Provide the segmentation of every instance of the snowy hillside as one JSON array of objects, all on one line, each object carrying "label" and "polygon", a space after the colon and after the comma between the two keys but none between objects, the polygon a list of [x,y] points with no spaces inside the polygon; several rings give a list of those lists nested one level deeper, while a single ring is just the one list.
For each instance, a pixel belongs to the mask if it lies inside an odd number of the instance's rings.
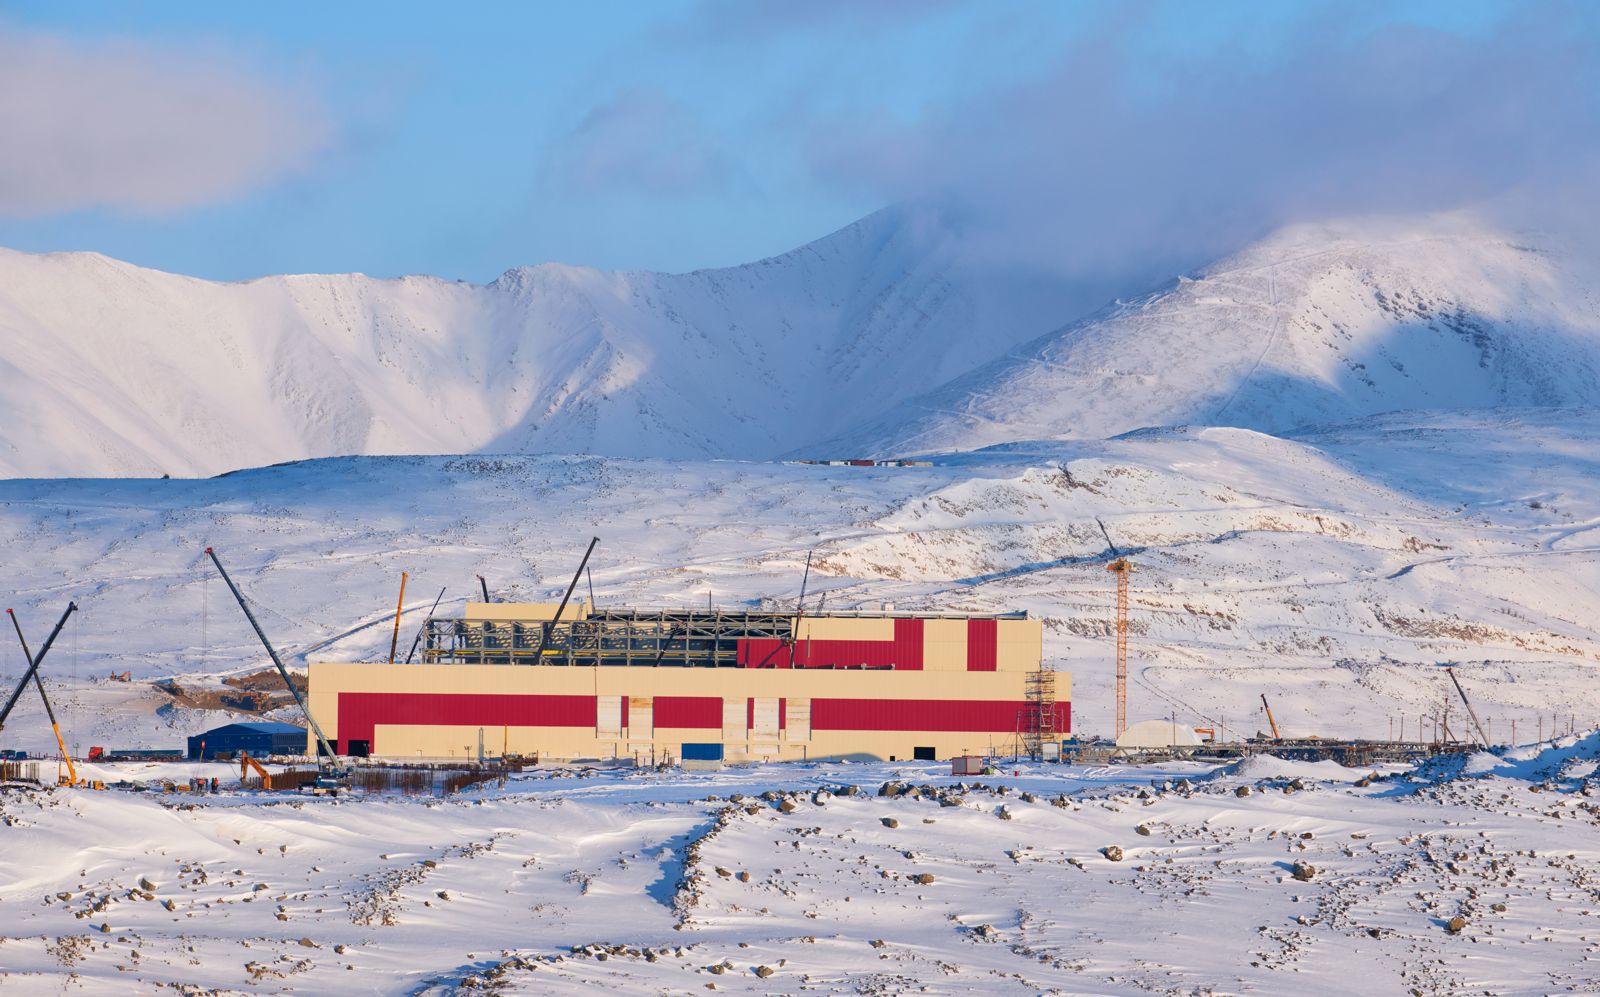
[{"label": "snowy hillside", "polygon": [[595,452],[618,456],[766,458],[841,430],[920,390],[947,380],[1052,326],[1091,302],[1064,282],[994,274],[960,262],[953,235],[917,212],[890,209],[789,254],[738,267],[685,274],[610,273],[552,264],[512,270],[487,287],[422,277],[380,281],[358,275],[273,277],[226,285],[150,271],[92,254],[0,255],[0,476],[188,476],[330,455],[495,452]]},{"label": "snowy hillside", "polygon": [[[295,660],[373,660],[387,655],[398,573],[412,572],[401,639],[407,644],[443,585],[442,613],[457,611],[483,573],[499,598],[559,597],[590,535],[601,536],[592,575],[599,602],[645,608],[794,602],[807,549],[817,548],[808,605],[1027,611],[1045,620],[1047,663],[1073,673],[1074,728],[1093,735],[1110,727],[1113,592],[1097,518],[1134,560],[1130,710],[1135,719],[1170,715],[1248,735],[1264,725],[1258,695],[1266,691],[1286,732],[1386,736],[1403,713],[1413,737],[1418,716],[1437,711],[1449,687],[1437,663],[1453,661],[1498,736],[1600,717],[1600,686],[1585,679],[1600,663],[1600,510],[1592,455],[1600,450],[1600,418],[1593,411],[1507,410],[1483,413],[1378,418],[1293,440],[1228,428],[1151,431],[1112,441],[1019,444],[945,459],[926,469],[560,457],[343,458],[254,470],[205,481],[0,481],[0,539],[8,553],[7,594],[31,635],[44,633],[70,597],[82,606],[44,670],[63,705],[63,726],[86,746],[113,740],[162,744],[220,718],[159,708],[146,685],[105,682],[107,672],[131,670],[137,678],[261,669],[266,659],[200,552],[213,543],[260,609],[269,633]],[[6,730],[22,747],[47,748],[50,733],[29,696]],[[0,641],[0,672],[17,675],[22,659],[13,642]]]},{"label": "snowy hillside", "polygon": [[1143,427],[1189,424],[1238,426],[1272,432],[1397,410],[1600,404],[1600,266],[1584,254],[1488,230],[1458,218],[1294,227],[1153,294],[1116,304],[899,406],[815,449],[885,455],[972,449],[1016,439],[1108,437]]}]

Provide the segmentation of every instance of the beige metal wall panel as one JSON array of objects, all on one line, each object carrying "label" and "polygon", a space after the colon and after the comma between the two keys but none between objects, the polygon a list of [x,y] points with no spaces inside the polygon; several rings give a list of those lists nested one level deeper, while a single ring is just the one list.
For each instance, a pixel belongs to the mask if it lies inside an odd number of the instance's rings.
[{"label": "beige metal wall panel", "polygon": [[747,697],[723,698],[723,739],[729,741],[742,740],[746,739],[747,705]]},{"label": "beige metal wall panel", "polygon": [[869,618],[829,617],[803,618],[798,629],[798,639],[890,641],[894,639],[894,620],[890,618]]},{"label": "beige metal wall panel", "polygon": [[[554,619],[560,602],[536,603],[484,602],[467,602],[462,618],[469,621],[545,621]],[[589,616],[589,608],[584,600],[573,599],[562,613],[562,620],[585,619]]]},{"label": "beige metal wall panel", "polygon": [[629,697],[629,719],[628,728],[630,738],[652,738],[654,733],[653,714],[653,699],[649,697]]},{"label": "beige metal wall panel", "polygon": [[779,699],[775,697],[757,697],[754,699],[753,720],[749,736],[753,740],[758,739],[776,741],[779,735]]},{"label": "beige metal wall panel", "polygon": [[311,663],[310,698],[312,708],[331,737],[337,733],[337,693],[342,692],[399,692],[445,694],[548,694],[563,695],[696,696],[728,698],[738,707],[738,724],[742,731],[747,696],[799,699],[825,698],[986,699],[1020,698],[1026,686],[1026,672],[958,672],[874,670],[606,667],[581,667],[478,665],[400,665],[341,663]]},{"label": "beige metal wall panel", "polygon": [[999,620],[997,632],[997,670],[1010,672],[1038,670],[1042,659],[1043,624],[1041,620]]},{"label": "beige metal wall panel", "polygon": [[809,700],[789,698],[786,702],[785,730],[785,740],[790,743],[803,743],[809,741],[811,736],[811,709]]},{"label": "beige metal wall panel", "polygon": [[602,740],[613,740],[620,739],[622,735],[621,713],[623,697],[611,695],[597,696],[596,707],[596,736]]},{"label": "beige metal wall panel", "polygon": [[968,636],[967,621],[963,619],[928,619],[923,622],[924,657],[923,668],[928,671],[948,671],[965,672],[967,668],[967,656]]}]

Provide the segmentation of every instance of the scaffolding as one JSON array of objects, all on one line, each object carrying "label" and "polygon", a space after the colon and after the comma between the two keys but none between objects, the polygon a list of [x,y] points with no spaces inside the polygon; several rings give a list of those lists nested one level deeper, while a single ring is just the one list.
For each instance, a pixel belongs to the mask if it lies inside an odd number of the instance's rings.
[{"label": "scaffolding", "polygon": [[[599,611],[586,618],[560,621],[493,621],[430,617],[423,626],[421,661],[431,664],[483,664],[628,667],[641,666],[745,667],[738,658],[740,640],[775,640],[793,648],[798,630],[796,618],[788,612],[654,611],[616,609]],[[991,618],[1019,618],[1022,614],[997,614]],[[825,615],[856,617],[870,614],[841,613]]]},{"label": "scaffolding", "polygon": [[1056,720],[1055,672],[1041,668],[1028,674],[1026,694],[1026,704],[1021,732],[1024,752],[1037,761],[1043,757],[1044,745],[1058,740]]}]

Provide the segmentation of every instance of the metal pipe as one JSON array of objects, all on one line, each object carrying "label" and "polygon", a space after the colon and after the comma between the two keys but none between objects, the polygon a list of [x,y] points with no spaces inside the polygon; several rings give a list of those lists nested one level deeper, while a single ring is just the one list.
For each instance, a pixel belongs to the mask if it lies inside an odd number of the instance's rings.
[{"label": "metal pipe", "polygon": [[487,603],[491,601],[484,576],[482,574],[475,576],[480,583],[484,603]]},{"label": "metal pipe", "polygon": [[4,708],[0,710],[0,729],[3,729],[4,724],[27,685],[36,675],[38,667],[50,649],[70,615],[77,610],[76,602],[69,602],[68,606],[43,645],[38,655],[30,659],[28,670],[11,695]]},{"label": "metal pipe", "polygon": [[304,697],[294,683],[287,669],[251,611],[240,591],[221,564],[212,547],[206,547],[205,552],[211,559],[244,613],[295,700],[310,724],[315,735],[320,749],[328,759],[326,763],[319,759],[319,768],[326,765],[337,768],[337,754],[312,714]]}]

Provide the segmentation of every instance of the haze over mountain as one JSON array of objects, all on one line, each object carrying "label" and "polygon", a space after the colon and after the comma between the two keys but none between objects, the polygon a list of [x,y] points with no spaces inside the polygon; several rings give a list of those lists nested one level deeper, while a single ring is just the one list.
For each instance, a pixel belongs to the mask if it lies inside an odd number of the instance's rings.
[{"label": "haze over mountain", "polygon": [[1531,242],[1455,218],[1295,226],[1144,297],[1115,303],[1063,327],[1105,297],[1104,284],[990,270],[964,258],[959,236],[914,210],[885,210],[794,252],[740,267],[680,274],[602,271],[551,264],[511,270],[487,286],[422,277],[287,276],[224,284],[150,271],[91,254],[0,254],[0,418],[0,476],[206,475],[240,467],[331,455],[564,452],[682,459],[886,455],[969,449],[1022,439],[1102,438],[1153,425],[1229,425],[1275,432],[1395,410],[1600,404],[1600,313],[1594,262],[1549,240]]},{"label": "haze over mountain", "polygon": [[1306,425],[1343,422],[1398,409],[1481,409],[1502,406],[1587,406],[1600,404],[1600,267],[1555,240],[1514,237],[1455,217],[1405,221],[1373,220],[1292,227],[1153,293],[1113,304],[936,389],[900,404],[862,428],[828,442],[823,448],[880,455],[972,449],[1020,439],[1105,438],[1143,427],[1191,424],[1224,425],[1281,433]]}]

